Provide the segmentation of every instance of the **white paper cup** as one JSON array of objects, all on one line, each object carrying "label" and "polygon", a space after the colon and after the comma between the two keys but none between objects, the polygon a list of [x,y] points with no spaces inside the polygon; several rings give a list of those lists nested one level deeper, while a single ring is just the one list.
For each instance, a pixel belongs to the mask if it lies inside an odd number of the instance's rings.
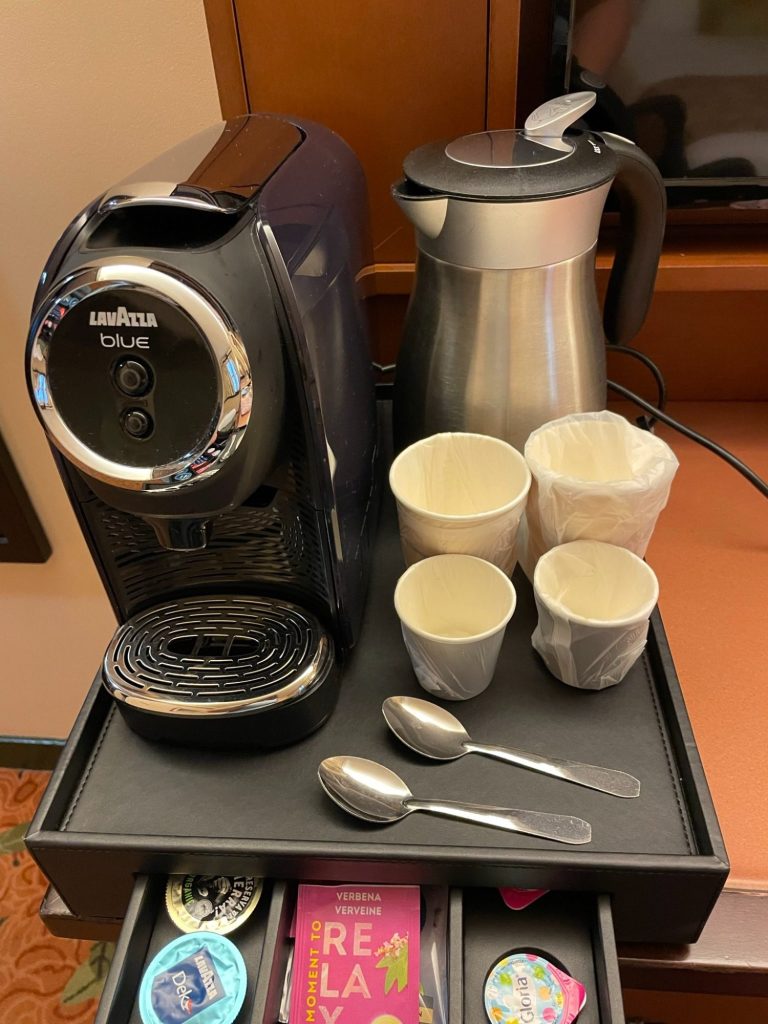
[{"label": "white paper cup", "polygon": [[515,609],[516,593],[508,577],[491,563],[472,556],[447,554],[429,558],[413,564],[398,581],[394,597],[395,608],[401,621],[403,636],[415,673],[422,687],[431,694],[446,700],[465,700],[485,691],[493,676],[506,627]]},{"label": "white paper cup", "polygon": [[517,560],[516,539],[532,478],[523,456],[506,442],[486,435],[467,433],[440,433],[419,441],[403,451],[392,464],[389,479],[397,504],[402,550],[407,565],[429,556],[445,553],[469,554],[490,561],[511,575]]},{"label": "white paper cup", "polygon": [[636,427],[614,412],[576,413],[547,423],[531,434],[525,446],[525,457],[534,478],[526,511],[527,529],[527,551],[521,560],[529,576],[539,556],[557,545],[580,539],[593,539],[624,547],[643,558],[659,515],[667,503],[670,489],[679,461],[665,442],[649,432]]},{"label": "white paper cup", "polygon": [[554,676],[570,685],[590,689],[603,689],[621,681],[641,654],[646,643],[650,615],[658,600],[658,581],[652,569],[641,559],[625,548],[596,541],[575,541],[552,549],[539,560],[534,575],[534,591],[539,619],[531,641]]}]

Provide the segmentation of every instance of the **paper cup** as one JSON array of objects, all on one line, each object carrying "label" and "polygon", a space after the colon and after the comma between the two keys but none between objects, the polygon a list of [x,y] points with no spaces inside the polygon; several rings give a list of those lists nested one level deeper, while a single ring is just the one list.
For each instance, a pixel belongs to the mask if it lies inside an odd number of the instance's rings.
[{"label": "paper cup", "polygon": [[472,556],[447,554],[429,558],[413,564],[398,581],[394,597],[395,608],[401,621],[403,636],[415,673],[422,687],[431,694],[446,700],[470,699],[485,690],[493,676],[506,627],[515,609],[516,593],[510,580],[500,569],[488,562]]},{"label": "paper cup", "polygon": [[603,689],[621,681],[641,654],[646,643],[650,615],[658,600],[658,581],[653,571],[645,562],[624,548],[595,541],[576,541],[552,549],[538,561],[533,580],[539,619],[531,641],[554,676],[570,685],[590,689]]},{"label": "paper cup", "polygon": [[419,441],[403,451],[392,464],[389,479],[397,504],[402,550],[407,566],[429,556],[446,553],[468,554],[490,561],[511,575],[517,560],[516,539],[531,482],[530,472],[522,455],[506,442],[486,435],[467,433],[440,433]]},{"label": "paper cup", "polygon": [[579,539],[591,539],[625,547],[640,557],[644,556],[659,515],[665,506],[679,462],[666,442],[647,431],[637,428],[620,415],[604,411],[574,414],[549,422],[531,434],[525,446],[525,457],[534,478],[526,511],[527,529],[527,551],[522,562],[529,576],[539,556],[555,546]]}]

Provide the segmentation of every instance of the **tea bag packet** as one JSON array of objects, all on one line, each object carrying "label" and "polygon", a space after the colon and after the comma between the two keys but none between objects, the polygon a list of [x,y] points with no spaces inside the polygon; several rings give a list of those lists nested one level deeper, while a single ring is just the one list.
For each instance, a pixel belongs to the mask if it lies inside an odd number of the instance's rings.
[{"label": "tea bag packet", "polygon": [[503,887],[498,890],[506,906],[513,910],[522,910],[529,906],[546,894],[550,890],[542,889],[526,889],[514,887]]},{"label": "tea bag packet", "polygon": [[392,1024],[396,1021],[416,1023],[419,1015],[420,945],[420,921],[419,888],[414,886],[319,885],[301,884],[298,895],[290,1011],[291,1022],[339,1020],[339,1024]]}]

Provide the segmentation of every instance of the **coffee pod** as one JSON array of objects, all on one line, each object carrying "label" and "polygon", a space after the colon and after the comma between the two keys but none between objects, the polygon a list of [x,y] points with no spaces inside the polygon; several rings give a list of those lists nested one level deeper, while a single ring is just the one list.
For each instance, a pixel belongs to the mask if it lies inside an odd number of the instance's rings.
[{"label": "coffee pod", "polygon": [[486,1015],[491,1024],[505,1024],[511,1020],[525,1021],[531,1024],[571,1024],[586,1004],[586,991],[583,985],[536,952],[517,951],[507,954],[494,964],[486,979],[484,996]]},{"label": "coffee pod", "polygon": [[143,1024],[180,1024],[200,1015],[200,1024],[233,1024],[244,1002],[247,984],[247,974],[243,957],[232,941],[214,932],[203,936],[196,934],[181,935],[162,948],[150,963],[142,978],[139,993],[139,1010]]},{"label": "coffee pod", "polygon": [[263,886],[262,879],[245,876],[175,875],[169,877],[166,889],[166,908],[173,923],[183,932],[214,932],[222,935],[233,931],[246,921],[259,902]]}]

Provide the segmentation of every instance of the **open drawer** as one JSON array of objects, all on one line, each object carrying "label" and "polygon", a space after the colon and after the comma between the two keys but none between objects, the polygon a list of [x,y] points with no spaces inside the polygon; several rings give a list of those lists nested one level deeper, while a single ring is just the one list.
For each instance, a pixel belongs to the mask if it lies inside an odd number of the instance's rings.
[{"label": "open drawer", "polygon": [[[446,1015],[443,1022],[437,1010],[434,1024],[486,1024],[483,996],[486,975],[493,964],[507,952],[522,949],[540,952],[584,984],[588,999],[576,1024],[624,1024],[617,956],[608,896],[570,893],[550,893],[521,912],[507,909],[496,889],[450,890],[446,935],[448,968],[445,983]],[[295,906],[296,883],[278,882],[266,884],[259,905],[249,919],[228,936],[241,951],[248,971],[248,990],[236,1024],[277,1024],[291,945],[289,934]],[[144,876],[137,879],[96,1018],[96,1024],[141,1024],[137,995],[145,968],[158,951],[180,933],[165,910],[165,878]],[[344,1024],[342,1013],[336,1024]]]}]

